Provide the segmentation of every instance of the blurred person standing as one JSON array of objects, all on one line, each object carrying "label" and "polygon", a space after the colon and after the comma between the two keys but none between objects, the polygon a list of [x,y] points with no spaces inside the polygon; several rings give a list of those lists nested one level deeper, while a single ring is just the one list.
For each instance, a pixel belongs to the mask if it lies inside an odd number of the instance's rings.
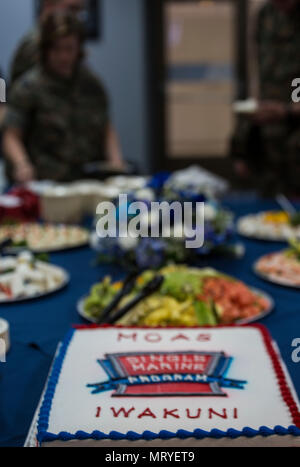
[{"label": "blurred person standing", "polygon": [[81,64],[84,53],[84,32],[81,23],[70,13],[57,12],[46,17],[41,27],[39,49],[41,62],[15,82],[8,95],[8,106],[4,122],[3,148],[7,161],[8,175],[11,181],[23,183],[36,179],[49,179],[59,181],[72,181],[85,176],[84,166],[88,163],[107,160],[116,168],[122,168],[123,164],[117,136],[110,122],[108,99],[103,87],[97,78]]},{"label": "blurred person standing", "polygon": [[6,103],[6,83],[1,68],[0,69],[0,193],[1,195],[4,190],[6,185],[6,179],[4,173],[4,168],[2,150],[2,126],[4,119],[5,115]]},{"label": "blurred person standing", "polygon": [[15,53],[11,64],[10,77],[10,84],[13,84],[19,77],[38,63],[39,57],[38,58],[39,52],[38,47],[40,32],[40,25],[48,16],[56,11],[66,11],[78,17],[84,8],[85,0],[40,0],[39,9],[39,22],[21,41]]},{"label": "blurred person standing", "polygon": [[256,27],[256,42],[259,89],[259,104],[256,112],[252,115],[238,117],[235,133],[233,138],[232,153],[235,160],[235,170],[243,180],[250,176],[255,177],[256,184],[265,195],[272,195],[282,191],[291,194],[300,193],[300,105],[292,102],[292,83],[295,78],[300,77],[300,0],[269,0],[261,9],[258,15]]},{"label": "blurred person standing", "polygon": [[5,106],[6,98],[6,83],[4,79],[4,76],[0,67],[0,137],[1,135],[1,128],[4,117]]}]

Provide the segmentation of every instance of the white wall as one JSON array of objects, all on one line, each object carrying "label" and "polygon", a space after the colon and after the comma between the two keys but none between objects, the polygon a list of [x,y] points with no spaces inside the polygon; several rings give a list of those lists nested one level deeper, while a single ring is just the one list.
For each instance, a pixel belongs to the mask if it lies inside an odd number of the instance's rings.
[{"label": "white wall", "polygon": [[[112,118],[119,134],[123,151],[126,158],[135,162],[142,171],[147,169],[147,123],[145,65],[144,45],[145,41],[143,23],[143,0],[102,0],[101,19],[102,36],[98,42],[92,42],[88,44],[88,63],[101,77],[110,95]],[[19,40],[34,23],[33,0],[0,0],[0,66],[7,75],[12,54]]]},{"label": "white wall", "polygon": [[7,76],[12,55],[18,42],[23,35],[29,30],[33,23],[34,18],[33,13],[32,0],[0,0],[0,67],[6,76]]}]

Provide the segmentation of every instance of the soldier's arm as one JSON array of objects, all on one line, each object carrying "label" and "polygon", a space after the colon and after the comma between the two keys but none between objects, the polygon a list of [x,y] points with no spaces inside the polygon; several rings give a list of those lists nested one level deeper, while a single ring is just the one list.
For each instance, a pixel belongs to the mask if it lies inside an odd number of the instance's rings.
[{"label": "soldier's arm", "polygon": [[11,164],[13,168],[13,173],[14,181],[20,183],[24,183],[30,181],[34,179],[34,169],[28,157],[27,152],[23,143],[23,135],[21,130],[16,128],[9,128],[5,130],[3,137],[3,151],[6,157]]},{"label": "soldier's arm", "polygon": [[117,133],[116,132],[112,125],[109,123],[107,126],[107,132],[106,151],[109,163],[110,162],[114,168],[119,169],[124,169],[125,167],[121,151],[121,149]]},{"label": "soldier's arm", "polygon": [[30,79],[24,77],[17,81],[10,91],[8,97],[8,102],[3,125],[3,149],[4,155],[12,167],[15,181],[22,183],[34,179],[34,170],[32,165],[24,143],[26,132],[31,120],[34,103],[34,94],[32,88]]},{"label": "soldier's arm", "polygon": [[262,84],[265,79],[263,72],[263,63],[266,58],[264,55],[265,53],[263,45],[265,42],[267,36],[266,25],[270,20],[267,18],[269,17],[270,5],[265,3],[263,6],[259,7],[256,16],[253,34],[253,39],[255,55],[254,61],[256,62],[254,65],[254,70],[253,70],[255,74],[254,78],[256,82],[256,93],[258,98],[260,97],[261,89]]}]

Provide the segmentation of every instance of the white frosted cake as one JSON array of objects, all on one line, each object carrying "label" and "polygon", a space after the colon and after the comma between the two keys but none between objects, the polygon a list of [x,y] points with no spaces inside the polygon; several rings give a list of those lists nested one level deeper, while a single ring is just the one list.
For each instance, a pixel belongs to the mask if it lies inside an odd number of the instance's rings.
[{"label": "white frosted cake", "polygon": [[37,445],[44,447],[64,446],[195,446],[300,445],[300,416],[297,398],[276,350],[267,331],[261,326],[234,326],[214,328],[184,328],[152,329],[105,327],[92,327],[73,328],[62,344],[55,360],[38,415],[36,438]]}]

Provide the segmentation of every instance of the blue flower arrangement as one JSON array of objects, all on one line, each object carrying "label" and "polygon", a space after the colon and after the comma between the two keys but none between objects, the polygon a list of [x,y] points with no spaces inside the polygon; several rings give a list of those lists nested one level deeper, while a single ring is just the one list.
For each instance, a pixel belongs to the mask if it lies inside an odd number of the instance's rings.
[{"label": "blue flower arrangement", "polygon": [[[99,254],[99,261],[104,262],[117,263],[124,266],[142,269],[158,269],[168,262],[183,263],[189,263],[200,257],[215,254],[237,254],[237,247],[232,243],[234,231],[232,213],[226,210],[214,199],[192,186],[188,185],[179,189],[170,183],[170,173],[161,173],[152,178],[145,188],[132,193],[128,194],[128,207],[131,202],[142,201],[149,207],[152,201],[167,202],[178,201],[182,204],[188,202],[192,204],[192,209],[196,211],[197,203],[204,202],[204,243],[202,247],[197,249],[186,248],[186,237],[175,235],[174,232],[177,226],[172,224],[173,235],[169,237],[162,236],[157,238],[150,237],[133,238],[129,236],[125,239],[118,236],[111,238],[95,238],[94,246]],[[128,216],[129,221],[133,216]],[[119,216],[119,210],[115,216]]]}]

